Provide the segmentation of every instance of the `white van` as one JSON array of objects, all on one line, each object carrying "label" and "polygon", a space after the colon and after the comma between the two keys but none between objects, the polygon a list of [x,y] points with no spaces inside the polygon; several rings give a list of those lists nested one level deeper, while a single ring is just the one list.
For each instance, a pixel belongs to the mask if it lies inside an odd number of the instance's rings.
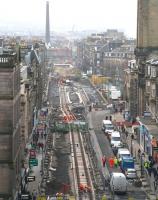
[{"label": "white van", "polygon": [[110,188],[113,192],[118,193],[126,193],[127,191],[127,182],[126,178],[124,174],[119,172],[114,172],[111,174],[110,181]]},{"label": "white van", "polygon": [[102,123],[102,129],[106,134],[110,134],[111,136],[111,134],[114,130],[114,127],[111,121],[109,120],[103,120]]},{"label": "white van", "polygon": [[124,148],[120,148],[118,149],[117,158],[120,160],[118,161],[122,161],[122,157],[125,156],[126,157],[130,157],[131,155],[128,149]]},{"label": "white van", "polygon": [[118,147],[117,148],[121,146],[121,137],[119,132],[117,131],[113,131],[111,134],[111,144],[112,148],[114,147]]}]

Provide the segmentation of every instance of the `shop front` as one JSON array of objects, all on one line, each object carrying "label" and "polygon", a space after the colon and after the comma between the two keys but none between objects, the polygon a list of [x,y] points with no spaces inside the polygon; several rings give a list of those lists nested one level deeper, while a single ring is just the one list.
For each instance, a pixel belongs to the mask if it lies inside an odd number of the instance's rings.
[{"label": "shop front", "polygon": [[153,135],[152,140],[152,155],[153,159],[157,164],[158,162],[158,141]]},{"label": "shop front", "polygon": [[152,137],[149,131],[145,125],[140,123],[140,146],[143,151],[148,155],[152,155],[152,145],[151,143]]}]

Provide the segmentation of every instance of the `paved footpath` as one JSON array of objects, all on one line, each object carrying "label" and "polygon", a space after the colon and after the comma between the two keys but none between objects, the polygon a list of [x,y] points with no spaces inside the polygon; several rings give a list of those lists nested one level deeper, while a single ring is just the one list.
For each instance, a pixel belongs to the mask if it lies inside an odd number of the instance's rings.
[{"label": "paved footpath", "polygon": [[[35,176],[35,181],[27,183],[27,189],[30,193],[32,196],[32,194],[36,194],[36,196],[39,196],[41,192],[40,190],[41,180],[42,182],[41,169],[41,162],[44,157],[44,153],[45,145],[47,138],[45,138],[43,134],[41,135],[41,132],[39,132],[38,140],[37,144],[40,143],[44,144],[44,148],[42,151],[41,147],[39,150],[39,147],[36,147],[36,158],[38,161],[38,166],[33,166],[30,171],[29,176]],[[42,116],[40,116],[40,111],[38,114],[38,118],[37,122],[35,126],[35,130],[37,131],[38,124],[39,123],[46,123],[48,128],[48,114],[43,121]],[[29,152],[26,158],[27,167],[29,167]],[[31,146],[31,142],[33,142],[33,138],[31,138],[28,146]],[[48,130],[46,127],[46,134],[48,134]],[[32,134],[35,134],[37,135],[37,133],[38,132],[34,133],[34,130]],[[43,138],[42,136],[43,135]]]},{"label": "paved footpath", "polygon": [[[38,166],[36,166],[32,167],[32,173],[30,173],[30,176],[35,176],[35,181],[33,182],[29,182],[28,185],[28,189],[32,195],[33,190],[34,192],[35,190],[38,195],[40,192],[40,184],[42,179],[41,172],[41,162],[44,155],[44,151],[43,153],[41,149],[39,150],[37,150],[36,158],[38,159]],[[41,143],[45,144],[45,139],[39,139],[38,143],[39,142],[43,142]]]},{"label": "paved footpath", "polygon": [[[126,142],[128,145],[130,152],[132,149],[133,154],[133,155],[136,159],[135,167],[138,173],[138,176],[142,178],[139,179],[141,179],[143,188],[146,193],[147,193],[150,200],[156,200],[156,195],[158,198],[158,191],[155,191],[154,184],[154,178],[152,173],[151,177],[147,174],[149,173],[145,173],[145,176],[143,177],[141,177],[141,161],[140,160],[137,153],[140,148],[139,144],[138,143],[135,139],[131,142],[131,136],[129,133],[127,139],[124,133],[123,138],[125,138]],[[118,122],[123,122],[124,120],[123,115],[120,113],[116,113],[112,115],[113,119],[113,121]],[[131,147],[132,144],[132,148]]]}]

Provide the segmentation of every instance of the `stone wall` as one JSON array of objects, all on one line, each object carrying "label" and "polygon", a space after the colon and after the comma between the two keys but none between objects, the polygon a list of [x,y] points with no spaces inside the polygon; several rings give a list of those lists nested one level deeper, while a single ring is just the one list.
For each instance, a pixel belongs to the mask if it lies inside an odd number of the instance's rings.
[{"label": "stone wall", "polygon": [[13,90],[12,75],[14,73],[10,72],[0,72],[0,97],[7,96],[12,96],[13,94]]},{"label": "stone wall", "polygon": [[0,134],[2,131],[2,133],[7,131],[8,132],[12,127],[13,110],[13,104],[12,100],[0,100]]},{"label": "stone wall", "polygon": [[0,185],[0,194],[6,194],[10,195],[9,194],[11,195],[12,191],[11,192],[11,187],[8,187],[11,185],[12,181],[12,172],[8,167],[6,164],[2,164],[4,165],[0,165],[1,178]]},{"label": "stone wall", "polygon": [[157,24],[158,20],[158,1],[156,0],[138,0],[138,13],[137,38],[137,47],[143,48],[150,47],[154,48],[158,47],[158,28]]}]

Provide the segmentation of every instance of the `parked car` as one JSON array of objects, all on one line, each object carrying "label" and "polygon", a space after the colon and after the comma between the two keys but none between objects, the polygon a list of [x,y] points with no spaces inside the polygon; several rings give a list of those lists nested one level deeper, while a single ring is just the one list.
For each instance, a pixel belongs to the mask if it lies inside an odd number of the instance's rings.
[{"label": "parked car", "polygon": [[31,159],[35,159],[36,157],[36,151],[33,149],[31,149],[29,153],[29,158]]},{"label": "parked car", "polygon": [[137,179],[137,174],[135,169],[132,169],[128,168],[125,173],[127,179]]},{"label": "parked car", "polygon": [[113,192],[118,193],[126,193],[127,191],[127,181],[125,175],[122,173],[117,172],[113,172],[110,177],[110,188]]},{"label": "parked car", "polygon": [[121,137],[119,132],[117,131],[113,131],[111,134],[111,142],[110,140],[111,146],[112,148],[117,147],[117,148],[121,147]]},{"label": "parked car", "polygon": [[128,149],[126,148],[119,148],[118,150],[117,157],[121,163],[122,160],[122,157],[130,157],[131,155]]},{"label": "parked car", "polygon": [[114,127],[111,121],[109,120],[103,120],[102,123],[102,129],[110,141],[111,137],[111,133],[114,131]]}]

